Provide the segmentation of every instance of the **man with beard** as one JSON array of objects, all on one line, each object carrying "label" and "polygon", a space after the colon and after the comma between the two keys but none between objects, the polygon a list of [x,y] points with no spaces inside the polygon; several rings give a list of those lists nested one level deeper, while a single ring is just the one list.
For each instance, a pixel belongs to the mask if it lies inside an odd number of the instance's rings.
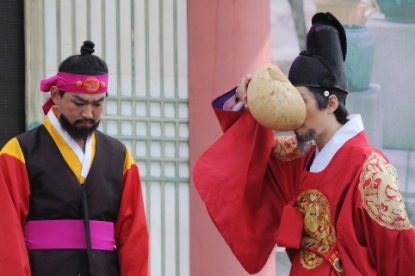
[{"label": "man with beard", "polygon": [[46,116],[42,125],[10,140],[3,148],[0,155],[0,249],[0,275],[7,275],[148,275],[149,240],[138,168],[128,150],[121,142],[102,133],[97,128],[104,108],[108,84],[108,69],[106,63],[97,56],[93,56],[94,44],[86,40],[81,48],[81,55],[70,56],[60,64],[58,75],[41,81],[41,91],[50,92],[50,97],[43,107]]},{"label": "man with beard", "polygon": [[405,275],[415,267],[412,257],[415,253],[415,229],[409,221],[399,189],[396,170],[382,153],[369,144],[360,115],[348,115],[344,102],[348,93],[343,63],[346,57],[346,38],[343,26],[331,13],[316,13],[312,20],[312,25],[307,36],[307,50],[301,52],[291,66],[288,77],[304,99],[306,110],[305,124],[294,130],[296,137],[274,137],[274,132],[258,124],[249,111],[246,91],[252,76],[245,76],[236,88],[214,100],[213,107],[224,133],[199,159],[193,173],[195,185],[203,200],[214,223],[241,264],[250,273],[257,273],[262,269],[275,245],[285,247],[292,264],[290,275]]}]

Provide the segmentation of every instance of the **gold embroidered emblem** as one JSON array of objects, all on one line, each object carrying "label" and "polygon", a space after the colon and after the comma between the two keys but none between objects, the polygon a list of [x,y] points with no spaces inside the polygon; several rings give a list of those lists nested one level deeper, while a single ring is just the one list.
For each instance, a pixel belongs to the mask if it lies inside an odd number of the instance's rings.
[{"label": "gold embroidered emblem", "polygon": [[[319,191],[314,189],[305,191],[300,194],[297,199],[297,207],[304,215],[304,229],[310,238],[316,240],[325,245],[332,246],[336,241],[336,232],[331,220],[331,207],[326,197]],[[324,262],[324,259],[311,252],[301,248],[300,255],[300,261],[304,268],[308,269],[312,269],[318,266]]]},{"label": "gold embroidered emblem", "polygon": [[378,153],[372,153],[365,162],[360,176],[359,189],[361,193],[363,206],[373,220],[374,219],[377,223],[390,229],[403,230],[407,230],[413,228],[408,218],[399,188],[398,183],[398,176],[395,168],[390,164]]},{"label": "gold embroidered emblem", "polygon": [[280,160],[285,161],[291,161],[297,158],[301,158],[301,153],[298,147],[298,144],[296,139],[295,136],[282,136],[280,137],[276,137],[274,140],[272,147],[272,155]]},{"label": "gold embroidered emblem", "polygon": [[[276,137],[273,142],[271,155],[282,161],[291,161],[295,159],[299,158],[303,155],[302,154],[298,146],[297,140],[295,136],[283,136],[279,137]],[[315,145],[315,141],[310,141],[306,143],[308,143],[308,147],[310,147]]]}]

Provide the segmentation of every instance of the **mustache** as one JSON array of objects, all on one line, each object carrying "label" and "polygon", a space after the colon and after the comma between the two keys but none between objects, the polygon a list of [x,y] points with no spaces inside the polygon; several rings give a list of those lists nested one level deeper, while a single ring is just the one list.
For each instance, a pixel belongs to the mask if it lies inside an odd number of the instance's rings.
[{"label": "mustache", "polygon": [[296,131],[295,133],[297,140],[298,146],[302,154],[303,154],[309,151],[311,147],[311,144],[307,143],[308,142],[314,140],[317,144],[318,140],[318,136],[317,133],[315,129],[310,129],[304,124],[300,127],[305,127],[303,128],[307,129],[306,133],[302,135],[299,135]]},{"label": "mustache", "polygon": [[76,120],[73,125],[75,125],[81,123],[86,123],[95,124],[96,122],[92,119],[82,119],[80,120]]}]

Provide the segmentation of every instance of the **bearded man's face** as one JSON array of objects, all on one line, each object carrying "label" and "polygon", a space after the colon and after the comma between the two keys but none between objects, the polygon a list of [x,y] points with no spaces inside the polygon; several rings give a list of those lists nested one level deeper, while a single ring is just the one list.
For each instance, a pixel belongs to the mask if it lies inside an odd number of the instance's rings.
[{"label": "bearded man's face", "polygon": [[102,112],[104,108],[106,95],[102,94],[81,94],[66,92],[55,102],[59,107],[59,120],[62,127],[75,140],[85,140],[98,128]]}]

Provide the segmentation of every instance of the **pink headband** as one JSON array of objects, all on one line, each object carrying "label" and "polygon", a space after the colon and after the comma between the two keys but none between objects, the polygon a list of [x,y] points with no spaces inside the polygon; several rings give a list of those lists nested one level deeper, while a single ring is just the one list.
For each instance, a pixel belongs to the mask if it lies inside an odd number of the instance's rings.
[{"label": "pink headband", "polygon": [[[40,90],[44,92],[49,92],[52,86],[56,86],[60,90],[62,91],[80,94],[98,94],[107,92],[108,80],[108,74],[102,75],[82,75],[60,72],[58,74],[50,78],[42,80],[40,84]],[[53,105],[53,101],[50,97],[43,106],[44,113],[47,114],[47,113]]]}]

